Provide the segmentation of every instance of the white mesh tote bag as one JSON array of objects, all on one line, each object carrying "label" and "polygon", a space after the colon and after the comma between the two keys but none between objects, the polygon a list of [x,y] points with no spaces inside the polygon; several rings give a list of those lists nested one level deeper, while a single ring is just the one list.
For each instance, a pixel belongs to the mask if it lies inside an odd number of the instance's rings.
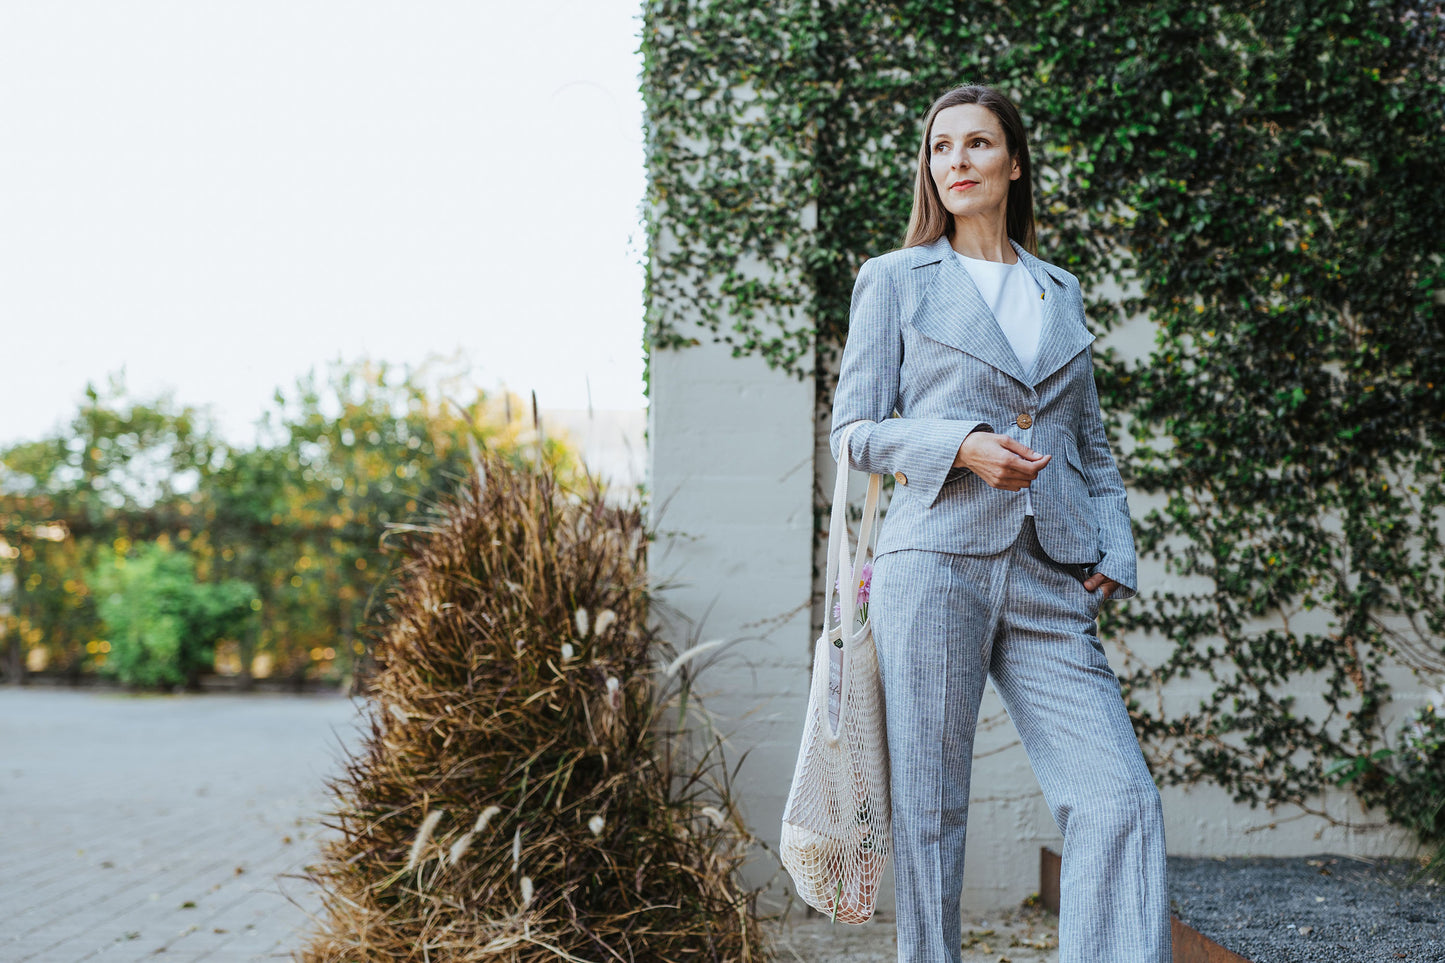
[{"label": "white mesh tote bag", "polygon": [[[811,686],[801,745],[783,817],[779,854],[802,900],[839,923],[863,923],[872,916],[891,844],[891,808],[883,691],[869,619],[855,625],[863,563],[877,529],[881,475],[870,474],[855,558],[850,551],[846,521],[849,437],[860,422],[849,426],[843,436],[830,522],[823,630],[815,646]],[[840,596],[841,622],[833,624],[832,600],[839,572],[843,573]]]}]

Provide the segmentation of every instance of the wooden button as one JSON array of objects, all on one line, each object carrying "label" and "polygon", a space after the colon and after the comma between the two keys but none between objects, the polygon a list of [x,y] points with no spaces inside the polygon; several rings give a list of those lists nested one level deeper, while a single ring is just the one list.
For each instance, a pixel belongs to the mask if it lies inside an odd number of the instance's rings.
[{"label": "wooden button", "polygon": [[1017,426],[1023,429],[1029,429],[1033,423],[1030,415],[1026,412],[1022,412],[1017,415],[1016,422]]},{"label": "wooden button", "polygon": [[907,476],[901,471],[895,471],[894,476],[895,480],[898,484],[905,485],[907,484]]}]

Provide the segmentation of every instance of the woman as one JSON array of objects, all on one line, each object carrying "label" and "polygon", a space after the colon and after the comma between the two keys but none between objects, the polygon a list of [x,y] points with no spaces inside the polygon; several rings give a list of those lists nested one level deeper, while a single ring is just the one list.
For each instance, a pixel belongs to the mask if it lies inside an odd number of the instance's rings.
[{"label": "woman", "polygon": [[847,458],[857,470],[892,474],[896,484],[875,554],[869,612],[884,685],[891,772],[899,960],[935,963],[960,960],[960,908],[972,750],[984,682],[990,677],[1018,732],[1062,835],[1060,963],[1164,963],[1172,958],[1161,803],[1096,631],[1101,601],[1136,594],[1136,557],[1125,490],[1103,426],[1079,282],[1072,274],[1036,257],[1029,152],[1018,111],[1006,97],[987,86],[963,86],[941,96],[926,114],[906,246],[864,262],[856,281],[833,411],[831,442],[836,459],[844,429],[857,421]]}]

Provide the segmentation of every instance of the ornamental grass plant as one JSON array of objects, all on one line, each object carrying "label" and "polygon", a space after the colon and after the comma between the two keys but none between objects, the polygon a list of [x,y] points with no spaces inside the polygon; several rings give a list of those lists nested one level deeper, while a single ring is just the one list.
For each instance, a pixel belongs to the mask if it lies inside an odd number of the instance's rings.
[{"label": "ornamental grass plant", "polygon": [[475,471],[424,525],[392,525],[383,539],[400,557],[373,634],[376,665],[365,686],[364,745],[326,785],[334,800],[320,860],[302,876],[321,889],[323,905],[298,959],[306,963],[353,961],[752,961],[768,959],[751,892],[739,883],[738,869],[753,841],[735,813],[719,740],[697,722],[697,700],[689,698],[693,663],[647,625],[646,532],[639,507],[609,506],[594,478],[570,490],[551,468],[527,466],[489,453],[476,455]]}]

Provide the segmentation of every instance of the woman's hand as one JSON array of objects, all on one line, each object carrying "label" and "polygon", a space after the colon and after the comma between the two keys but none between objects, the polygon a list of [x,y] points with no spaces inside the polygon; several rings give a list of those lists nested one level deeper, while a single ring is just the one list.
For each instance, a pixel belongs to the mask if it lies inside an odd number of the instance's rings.
[{"label": "woman's hand", "polygon": [[970,433],[961,444],[952,465],[967,467],[992,487],[1013,491],[1028,487],[1039,471],[1048,463],[1052,456],[1039,454],[1023,443],[1006,435],[979,430]]},{"label": "woman's hand", "polygon": [[1108,599],[1114,590],[1120,587],[1120,583],[1103,575],[1098,572],[1094,572],[1082,584],[1091,592],[1104,587],[1103,598]]}]

